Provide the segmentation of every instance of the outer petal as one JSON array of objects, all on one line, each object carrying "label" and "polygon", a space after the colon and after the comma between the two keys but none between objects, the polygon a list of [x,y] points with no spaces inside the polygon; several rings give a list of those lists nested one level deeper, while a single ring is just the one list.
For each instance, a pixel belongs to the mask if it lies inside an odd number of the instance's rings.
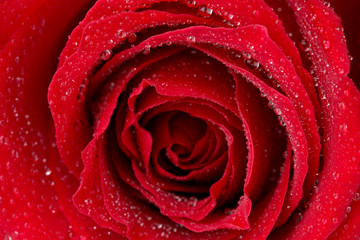
[{"label": "outer petal", "polygon": [[[47,148],[47,128],[50,117],[46,99],[46,91],[57,62],[57,57],[60,51],[60,46],[66,41],[63,37],[67,31],[67,27],[73,23],[74,18],[85,5],[87,1],[78,1],[71,10],[66,9],[70,1],[59,2],[55,1],[49,1],[41,7],[30,6],[29,12],[37,11],[18,30],[12,34],[11,39],[2,50],[0,54],[0,126],[0,176],[1,181],[0,198],[0,206],[2,210],[0,214],[0,232],[7,237],[22,238],[33,238],[52,239],[60,237],[68,238],[72,233],[69,224],[59,209],[56,198],[56,194],[53,188],[46,156]],[[59,21],[56,15],[52,13],[56,11],[60,13],[68,12],[68,14]],[[7,16],[11,12],[5,12],[5,19],[13,18]],[[9,38],[10,32],[5,32],[5,38]],[[24,20],[27,16],[22,14]]]},{"label": "outer petal", "polygon": [[0,50],[4,47],[11,37],[23,24],[23,23],[28,21],[33,15],[45,2],[44,0],[25,1],[19,0],[5,0],[0,3],[0,13],[2,17],[0,19],[0,33],[1,31],[0,40]]},{"label": "outer petal", "polygon": [[[340,29],[340,21],[330,8],[325,7],[322,1],[313,0],[309,1],[289,0],[305,38],[311,43],[312,59],[313,65],[318,81],[324,125],[323,156],[324,160],[323,169],[319,177],[319,183],[300,222],[296,223],[294,219],[279,230],[275,236],[279,239],[300,239],[315,238],[324,239],[328,237],[344,219],[345,212],[359,186],[360,180],[360,171],[359,167],[360,155],[360,127],[356,119],[360,119],[360,94],[352,81],[347,76],[350,64],[343,34]],[[308,16],[315,13],[319,16],[316,21],[311,21]],[[340,182],[342,187],[337,187]]]}]

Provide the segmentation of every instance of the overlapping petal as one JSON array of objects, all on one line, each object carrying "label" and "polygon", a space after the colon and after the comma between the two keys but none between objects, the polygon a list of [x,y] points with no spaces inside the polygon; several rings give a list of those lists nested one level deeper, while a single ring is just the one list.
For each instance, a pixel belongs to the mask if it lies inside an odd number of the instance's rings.
[{"label": "overlapping petal", "polygon": [[[356,119],[360,117],[359,92],[349,77],[350,63],[339,19],[328,6],[319,0],[304,1],[300,0],[274,1],[251,0],[222,2],[213,0],[184,1],[166,0],[98,0],[80,23],[73,22],[91,2],[78,1],[61,24],[57,14],[66,12],[68,2],[60,3],[41,1],[27,3],[17,10],[19,18],[8,13],[0,25],[5,32],[0,41],[5,46],[0,54],[2,112],[0,146],[2,156],[0,181],[12,181],[1,188],[0,203],[4,210],[1,225],[5,226],[4,237],[31,237],[37,235],[50,238],[60,234],[63,238],[136,239],[260,239],[345,238],[358,235],[357,220],[359,187],[360,131]],[[0,7],[4,13],[18,1],[5,1]],[[17,207],[31,194],[37,196],[24,207]],[[65,44],[62,33],[70,30],[71,34]],[[37,190],[28,189],[23,183],[31,183]],[[12,21],[8,28],[4,23],[7,18]],[[19,181],[13,180],[19,168]],[[39,210],[42,218],[34,218]],[[60,48],[65,45],[58,59]],[[46,102],[47,93],[50,112]]]}]

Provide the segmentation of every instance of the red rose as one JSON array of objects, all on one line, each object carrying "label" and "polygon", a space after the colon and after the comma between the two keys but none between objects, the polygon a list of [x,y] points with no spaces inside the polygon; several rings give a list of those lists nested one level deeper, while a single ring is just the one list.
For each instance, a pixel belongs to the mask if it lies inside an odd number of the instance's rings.
[{"label": "red rose", "polygon": [[356,239],[360,237],[360,164],[360,93],[349,77],[359,80],[359,49],[353,21],[357,3],[335,8],[344,16],[349,45],[355,59],[350,73],[350,61],[340,20],[328,3],[318,0],[263,1],[259,0],[229,1],[202,0],[192,1],[125,0],[73,1],[27,1],[5,0],[0,5],[2,14],[0,46],[0,117],[0,236],[4,239],[312,239]]}]

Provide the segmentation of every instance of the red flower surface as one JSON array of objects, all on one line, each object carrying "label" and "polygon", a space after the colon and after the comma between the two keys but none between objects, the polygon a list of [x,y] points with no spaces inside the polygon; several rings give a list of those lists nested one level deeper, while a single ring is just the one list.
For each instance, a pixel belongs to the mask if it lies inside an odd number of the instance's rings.
[{"label": "red flower surface", "polygon": [[[5,0],[0,3],[0,47],[0,238],[5,239],[286,239],[360,239],[360,124],[360,93],[351,78],[360,83],[359,29],[360,21],[355,10],[360,8],[358,1],[334,1],[331,5],[321,0],[179,0],[101,0],[95,1]],[[335,12],[342,16],[352,61],[349,56],[341,21]]]}]

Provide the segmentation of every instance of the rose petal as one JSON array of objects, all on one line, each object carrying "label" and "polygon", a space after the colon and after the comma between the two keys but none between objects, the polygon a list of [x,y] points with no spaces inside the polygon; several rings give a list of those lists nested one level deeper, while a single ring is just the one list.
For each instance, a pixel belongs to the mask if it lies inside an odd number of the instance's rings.
[{"label": "rose petal", "polygon": [[[57,136],[57,144],[59,147],[60,154],[67,167],[78,177],[82,168],[80,153],[91,139],[91,123],[92,117],[83,101],[79,101],[84,90],[89,83],[88,75],[98,62],[101,53],[113,48],[118,41],[126,40],[127,35],[118,35],[118,29],[120,28],[128,34],[139,31],[144,28],[148,28],[151,24],[158,25],[166,25],[172,23],[184,23],[189,20],[195,24],[200,24],[210,22],[207,20],[196,17],[189,18],[186,14],[178,16],[159,12],[156,19],[151,18],[154,12],[137,13],[143,15],[143,18],[135,18],[131,22],[124,20],[126,16],[134,16],[135,13],[125,13],[121,15],[117,15],[109,19],[93,22],[86,28],[83,36],[92,35],[92,39],[96,44],[89,46],[86,36],[80,43],[80,47],[55,74],[49,88],[48,98],[50,107],[54,118]],[[102,30],[110,32],[107,37],[111,36],[111,41],[108,41],[103,34],[93,34],[92,29],[96,27],[105,28]],[[106,128],[108,121],[98,121],[102,131]],[[113,21],[118,22],[119,25],[107,24]],[[106,116],[110,117],[113,108],[110,112],[106,112]],[[129,56],[122,60],[129,60]],[[119,59],[115,62],[119,65]],[[70,77],[73,81],[67,81]]]},{"label": "rose petal", "polygon": [[[114,146],[109,149],[109,144],[114,143],[114,141],[110,141],[107,143],[106,138],[96,138],[97,144],[94,150],[99,158],[100,170],[102,177],[102,183],[101,185],[104,192],[106,206],[112,216],[119,221],[124,223],[128,227],[126,236],[130,239],[146,239],[150,236],[159,239],[167,239],[171,237],[175,239],[181,239],[185,236],[191,239],[202,239],[205,237],[208,239],[232,239],[236,233],[229,231],[221,231],[204,233],[199,234],[188,230],[175,223],[162,215],[147,204],[145,204],[139,199],[129,194],[129,189],[117,177],[117,173],[113,172],[111,164],[107,155],[109,153],[117,155]],[[118,158],[118,161],[124,161],[121,165],[122,168],[129,168],[128,161]],[[131,170],[126,172],[131,174]],[[96,210],[94,207],[90,209]],[[122,206],[120,209],[118,205]],[[182,232],[182,234],[177,233]]]},{"label": "rose petal", "polygon": [[[207,115],[202,116],[202,114],[209,114],[204,111],[204,107],[201,107],[202,111],[199,111],[196,107],[196,105],[186,105],[186,103],[180,102],[176,108],[175,104],[170,105],[170,109],[178,109],[184,111],[189,111],[197,114],[198,117],[204,117],[208,119],[209,119],[213,118],[214,114],[214,113]],[[136,167],[138,166],[134,165],[132,166],[137,168],[134,169],[134,170],[142,183],[141,185],[147,188],[148,190],[153,192],[153,194],[158,194],[162,193],[155,189],[153,185],[148,185],[150,184],[146,182],[146,179],[144,175],[143,176],[141,170]],[[174,200],[169,200],[162,202],[158,204],[160,208],[165,208],[162,210],[167,212],[169,211],[174,207],[180,207],[180,203],[177,204],[179,205],[173,206],[166,206],[170,203],[176,201],[176,199],[172,199]],[[229,145],[231,149],[232,144],[236,144],[235,150],[236,149],[241,149],[241,141],[234,141],[232,139]],[[232,156],[230,154],[229,159],[230,157],[230,163],[232,164],[228,164],[229,167],[236,163],[236,164],[240,164],[239,160],[235,163]],[[160,194],[159,197],[158,201],[163,199],[165,196],[160,197]],[[188,207],[187,205],[185,209],[189,210],[189,205]],[[236,169],[241,169],[241,167],[237,166]],[[228,129],[230,127],[223,127],[224,129]],[[227,182],[225,177],[222,181],[223,181]],[[231,193],[235,193],[237,191],[230,191]],[[221,121],[216,124],[222,124],[220,123],[225,121]],[[242,158],[238,156],[237,159],[241,159]],[[226,173],[226,176],[229,176],[229,173]],[[225,184],[221,183],[222,184],[218,186],[222,186]],[[189,211],[187,211],[188,216],[189,215]],[[169,216],[170,212],[166,214]],[[231,135],[228,137],[233,138]],[[219,195],[219,192],[215,193]],[[177,213],[178,216],[181,213]],[[239,152],[237,155],[240,155]],[[233,132],[235,131],[231,131],[229,132]],[[232,151],[229,152],[233,152],[233,149]],[[241,179],[241,177],[238,178]],[[237,186],[239,185],[234,185]]]},{"label": "rose petal", "polygon": [[[59,234],[66,236],[73,234],[66,219],[59,209],[56,197],[49,174],[46,156],[47,129],[50,118],[46,101],[46,90],[57,63],[57,56],[60,51],[59,47],[65,40],[62,35],[67,32],[67,28],[72,24],[73,18],[84,6],[84,1],[78,1],[71,10],[67,9],[68,1],[59,2],[55,1],[49,1],[39,8],[38,2],[29,3],[29,13],[36,11],[35,15],[22,22],[26,17],[24,11],[19,21],[13,21],[14,34],[4,30],[5,39],[10,38],[6,45],[2,49],[0,55],[0,77],[1,81],[0,88],[1,130],[0,137],[1,175],[6,184],[2,184],[1,196],[7,196],[6,201],[2,201],[0,208],[4,210],[1,215],[2,236],[14,238],[56,238]],[[60,13],[67,12],[60,22],[56,22],[57,16],[53,15],[53,11]],[[4,20],[13,18],[10,11],[6,11],[3,16]],[[14,27],[21,22],[21,28]],[[22,12],[21,5],[18,10],[13,10]],[[22,6],[28,4],[24,2]],[[52,31],[55,27],[57,31]]]},{"label": "rose petal", "polygon": [[104,200],[105,196],[103,195],[101,183],[101,176],[99,172],[99,161],[98,163],[99,154],[96,152],[99,144],[103,141],[103,137],[100,137],[100,139],[96,138],[91,141],[82,154],[83,158],[84,165],[84,169],[81,175],[81,180],[80,185],[77,191],[73,197],[73,204],[77,207],[79,211],[85,215],[90,216],[96,223],[102,227],[110,229],[124,236],[126,232],[126,227],[122,224],[118,222],[113,218],[109,214],[104,204]]},{"label": "rose petal", "polygon": [[[290,172],[291,156],[292,155],[288,154],[281,168],[280,173],[280,177],[277,184],[276,188],[258,203],[255,207],[250,217],[251,224],[251,228],[246,231],[240,235],[237,239],[255,239],[253,238],[262,239],[266,239],[273,227],[282,209],[283,202],[285,198],[286,191],[288,187],[290,178]],[[288,144],[287,152],[290,152],[290,144]]]},{"label": "rose petal", "polygon": [[72,200],[73,196],[76,192],[79,186],[79,182],[68,170],[61,160],[56,146],[54,137],[55,133],[54,129],[50,131],[49,144],[53,146],[49,150],[48,159],[49,157],[49,171],[51,171],[51,178],[53,181],[60,207],[61,210],[70,223],[72,228],[76,234],[80,237],[92,237],[96,236],[100,239],[112,239],[116,237],[118,239],[122,239],[122,236],[117,234],[110,230],[99,226],[90,218],[85,215],[81,214],[78,210],[74,205]]},{"label": "rose petal", "polygon": [[0,49],[2,49],[11,38],[12,34],[18,30],[21,26],[21,23],[25,22],[31,18],[41,7],[45,2],[41,0],[33,1],[23,1],[21,0],[17,1],[13,0],[11,1],[3,1],[0,3],[1,15],[3,16],[0,20],[0,27],[1,31],[0,42]]},{"label": "rose petal", "polygon": [[[355,194],[351,203],[346,209],[345,214],[346,212],[345,218],[335,231],[330,235],[328,239],[331,240],[339,239],[340,240],[351,239],[355,238],[355,239],[360,237],[360,227],[358,223],[360,222],[360,215],[358,214],[360,210],[360,191],[358,190]],[[338,219],[334,219],[335,222]]]},{"label": "rose petal", "polygon": [[[313,65],[318,81],[322,107],[324,126],[324,135],[323,148],[324,166],[319,178],[318,190],[314,193],[304,214],[301,222],[296,224],[292,221],[282,229],[281,238],[290,238],[309,237],[326,238],[343,221],[345,209],[350,203],[353,196],[359,185],[360,180],[359,161],[360,157],[359,148],[359,125],[354,121],[360,117],[360,106],[359,102],[360,94],[352,82],[345,76],[349,71],[349,61],[345,44],[342,40],[344,35],[338,29],[340,22],[332,10],[317,1],[312,1],[307,5],[299,1],[289,1],[294,11],[306,39],[313,42],[311,46]],[[320,18],[315,22],[311,21],[306,17],[311,13],[316,13]],[[305,232],[299,229],[307,229],[311,225],[313,230]],[[339,182],[344,183],[340,189],[336,187]],[[350,110],[344,111],[344,107],[351,106]],[[323,32],[318,29],[322,28]],[[318,219],[322,219],[319,223]]]}]

